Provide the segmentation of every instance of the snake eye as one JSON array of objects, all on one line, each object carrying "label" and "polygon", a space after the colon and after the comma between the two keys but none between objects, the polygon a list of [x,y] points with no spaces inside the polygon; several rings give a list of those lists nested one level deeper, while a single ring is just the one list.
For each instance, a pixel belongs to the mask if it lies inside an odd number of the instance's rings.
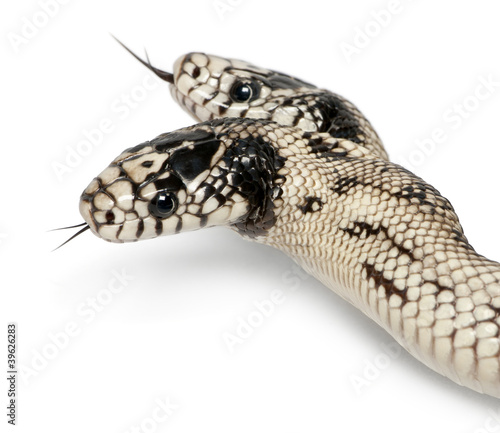
[{"label": "snake eye", "polygon": [[149,205],[149,210],[155,217],[160,218],[166,218],[170,216],[174,213],[177,208],[177,201],[176,197],[172,194],[167,192],[159,192],[151,201]]},{"label": "snake eye", "polygon": [[259,95],[259,90],[256,84],[252,82],[236,82],[233,86],[230,92],[230,96],[234,102],[245,102],[250,101],[256,99]]}]

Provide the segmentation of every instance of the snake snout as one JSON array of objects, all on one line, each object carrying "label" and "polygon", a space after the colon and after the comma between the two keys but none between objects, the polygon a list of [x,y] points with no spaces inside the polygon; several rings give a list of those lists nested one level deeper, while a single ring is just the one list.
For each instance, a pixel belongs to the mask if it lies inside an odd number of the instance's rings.
[{"label": "snake snout", "polygon": [[208,73],[208,70],[204,71],[209,62],[209,56],[203,53],[196,52],[192,52],[187,54],[180,57],[174,62],[173,71],[174,82],[177,83],[181,75],[181,74],[185,74],[192,80],[198,80],[205,81],[202,76],[206,75],[202,72]]},{"label": "snake snout", "polygon": [[155,230],[155,221],[150,221],[147,205],[140,201],[135,200],[134,184],[131,180],[119,176],[120,170],[115,164],[106,169],[95,179],[89,185],[81,195],[79,209],[83,218],[95,235],[110,242],[126,242],[135,241],[140,238],[151,237]]},{"label": "snake snout", "polygon": [[89,226],[92,232],[96,233],[97,235],[97,226],[92,214],[92,208],[91,203],[88,198],[86,198],[82,195],[79,206],[80,213],[84,220]]},{"label": "snake snout", "polygon": [[124,222],[125,218],[124,212],[116,206],[116,202],[97,179],[94,179],[84,191],[80,199],[80,212],[85,221],[89,226],[92,232],[98,236],[111,240],[116,239],[110,239],[103,234],[102,226],[108,226],[119,225]]}]

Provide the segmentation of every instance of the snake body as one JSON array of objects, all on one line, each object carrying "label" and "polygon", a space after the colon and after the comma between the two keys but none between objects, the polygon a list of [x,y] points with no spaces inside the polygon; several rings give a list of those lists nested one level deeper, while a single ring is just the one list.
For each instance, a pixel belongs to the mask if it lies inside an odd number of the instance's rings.
[{"label": "snake body", "polygon": [[202,123],[166,134],[124,151],[84,190],[80,202],[80,212],[94,234],[111,242],[133,241],[213,226],[228,226],[245,238],[277,248],[290,256],[306,270],[385,329],[409,352],[431,368],[460,384],[489,395],[500,397],[500,265],[477,254],[468,242],[452,206],[435,188],[402,167],[389,161],[377,134],[355,106],[339,96],[286,75],[253,66],[245,62],[192,53],[175,62],[173,74],[167,75],[175,99]]}]

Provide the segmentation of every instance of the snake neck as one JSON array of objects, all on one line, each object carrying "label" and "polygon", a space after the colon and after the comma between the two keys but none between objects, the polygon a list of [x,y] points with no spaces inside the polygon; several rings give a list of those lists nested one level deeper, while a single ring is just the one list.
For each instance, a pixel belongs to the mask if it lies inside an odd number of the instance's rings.
[{"label": "snake neck", "polygon": [[[313,87],[294,91],[288,89],[290,93],[283,94],[283,90],[274,91],[262,105],[257,105],[242,111],[233,106],[229,105],[222,114],[250,119],[256,119],[275,122],[285,127],[296,127],[303,131],[327,133],[334,138],[349,140],[360,145],[379,158],[389,160],[381,140],[372,125],[353,103],[338,95],[329,91]],[[198,121],[212,120],[221,116],[221,114],[214,114],[205,107],[201,106],[179,91],[175,86],[171,86],[172,96],[183,109]]]},{"label": "snake neck", "polygon": [[314,132],[325,132],[336,138],[349,140],[365,148],[373,154],[387,161],[388,156],[378,135],[372,125],[353,103],[342,97],[326,90],[315,89],[290,97],[278,97],[271,102],[277,107],[270,111],[270,119],[284,126],[296,126],[305,131]]},{"label": "snake neck", "polygon": [[500,398],[500,345],[499,341],[500,309],[500,265],[477,254],[468,242],[451,204],[436,190],[421,179],[399,166],[368,155],[354,158],[348,152],[336,157],[314,154],[289,157],[282,173],[286,179],[281,197],[283,203],[276,223],[262,242],[284,251],[314,276],[342,297],[360,309],[384,328],[415,356],[436,371],[459,383]]}]

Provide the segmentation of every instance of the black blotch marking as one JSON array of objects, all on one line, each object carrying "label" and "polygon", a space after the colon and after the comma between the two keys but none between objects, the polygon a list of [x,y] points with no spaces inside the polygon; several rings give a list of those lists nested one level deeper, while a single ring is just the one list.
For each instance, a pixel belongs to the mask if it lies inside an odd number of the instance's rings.
[{"label": "black blotch marking", "polygon": [[188,180],[192,180],[206,170],[211,169],[211,162],[213,157],[221,145],[219,140],[215,139],[215,140],[204,141],[195,143],[194,148],[184,147],[174,152],[169,159],[169,164],[173,171],[177,173],[182,179]]},{"label": "black blotch marking", "polygon": [[336,95],[326,91],[319,92],[317,91],[297,96],[293,98],[286,98],[281,105],[299,107],[301,111],[306,111],[311,115],[314,122],[318,127],[318,132],[326,132],[335,137],[347,139],[361,145],[365,138],[365,132],[360,122],[352,108],[348,107],[344,101]]},{"label": "black blotch marking", "polygon": [[218,206],[217,209],[224,205],[225,204],[227,200],[225,196],[221,194],[219,194],[214,197],[218,202]]},{"label": "black blotch marking", "polygon": [[163,229],[162,220],[158,218],[156,219],[155,232],[157,236],[160,236],[162,233],[162,227]]},{"label": "black blotch marking", "polygon": [[149,168],[153,165],[153,161],[145,161],[141,163],[142,167]]},{"label": "black blotch marking", "polygon": [[456,235],[452,238],[463,245],[461,246],[463,247],[470,250],[475,251],[474,249],[469,243],[466,237],[463,233],[458,230],[454,229],[452,229],[453,234]]},{"label": "black blotch marking", "polygon": [[106,224],[113,224],[115,219],[115,216],[112,210],[107,210],[105,214]]},{"label": "black blotch marking", "polygon": [[[121,224],[118,228],[116,235],[116,239],[119,239],[119,235],[120,235],[124,227],[124,224]],[[123,242],[122,240],[121,242]]]},{"label": "black blotch marking", "polygon": [[[453,208],[449,202],[433,187],[423,182],[416,181],[400,189],[402,190],[397,192],[392,192],[392,195],[398,198],[405,198],[412,203],[412,199],[416,199],[420,205],[427,205],[431,208],[430,213],[435,214],[438,208],[449,211],[453,211]],[[407,171],[410,175],[414,176],[412,173]]]},{"label": "black blotch marking", "polygon": [[217,90],[203,100],[203,104],[201,105],[206,105],[209,101],[215,98],[219,93],[219,91]]},{"label": "black blotch marking", "polygon": [[353,222],[353,228],[340,228],[344,231],[350,235],[351,237],[354,236],[361,238],[364,233],[367,237],[371,235],[378,236],[379,233],[383,232],[387,239],[392,239],[387,235],[387,230],[384,226],[380,225],[376,228],[368,223],[360,222]]},{"label": "black blotch marking", "polygon": [[352,176],[354,177],[346,178],[339,178],[336,183],[335,186],[330,188],[333,192],[338,194],[341,195],[347,193],[350,189],[355,187],[360,184],[362,184],[363,183],[358,180],[357,176]]},{"label": "black blotch marking", "polygon": [[207,224],[208,220],[208,215],[199,215],[200,219],[200,228],[204,228]]},{"label": "black blotch marking", "polygon": [[[312,137],[312,136],[309,132],[308,140],[308,144],[312,149],[313,152],[317,152],[320,147],[321,149],[321,145],[323,145],[324,147],[323,141],[324,141],[322,137],[318,136]],[[332,145],[328,146],[327,144],[329,150],[330,148],[331,150]],[[304,135],[302,137],[306,138]]]},{"label": "black blotch marking", "polygon": [[164,152],[176,147],[180,146],[183,142],[188,141],[199,141],[206,140],[214,138],[214,133],[198,128],[197,129],[176,131],[158,136],[158,137],[151,141],[151,145],[159,152]]},{"label": "black blotch marking", "polygon": [[[306,198],[305,196],[306,204],[302,206],[298,206],[298,207],[304,214],[319,211],[323,208],[324,202],[323,204],[322,200],[317,197],[307,196]],[[313,209],[315,203],[319,205],[318,206],[317,209]]]},{"label": "black blotch marking", "polygon": [[199,67],[197,66],[196,65],[192,72],[192,77],[196,79],[197,78],[199,77],[200,73],[201,72]]},{"label": "black blotch marking", "polygon": [[175,229],[175,233],[180,233],[182,229],[182,220],[179,218]]},{"label": "black blotch marking", "polygon": [[[234,191],[243,196],[248,203],[248,210],[246,216],[233,225],[238,232],[251,238],[263,235],[275,224],[276,220],[274,213],[274,200],[281,195],[280,190],[285,178],[277,173],[284,165],[285,159],[277,154],[274,148],[260,136],[251,136],[241,139],[235,139],[233,145],[229,147],[221,160],[221,167],[227,167],[228,173],[222,173],[219,179],[225,180]],[[223,123],[231,128],[237,123],[253,124],[257,121],[250,119],[230,119]],[[221,202],[222,196],[216,198]],[[229,198],[231,194],[227,194],[225,198]],[[224,188],[224,184],[219,188]]]},{"label": "black blotch marking", "polygon": [[166,178],[154,180],[154,184],[158,192],[159,191],[172,191],[176,192],[183,188],[184,184],[180,178],[172,174]]},{"label": "black blotch marking", "polygon": [[235,168],[235,173],[231,173],[230,181],[233,186],[238,187],[242,186],[242,185],[245,181],[245,177],[242,173],[242,170],[239,170]]},{"label": "black blotch marking", "polygon": [[229,107],[229,104],[231,104],[231,101],[226,101],[226,102],[220,105],[219,104],[218,111],[219,116],[223,116],[225,114]]},{"label": "black blotch marking", "polygon": [[322,113],[325,120],[321,129],[320,132],[328,132],[335,137],[348,139],[356,143],[362,143],[360,136],[364,136],[364,133],[359,121],[353,113],[351,109],[347,107],[343,101],[335,95],[331,94],[325,94],[325,96],[316,103],[316,108]]},{"label": "black blotch marking", "polygon": [[301,110],[300,109],[294,119],[293,124],[293,126],[297,126],[301,119],[304,118],[305,113]]},{"label": "black blotch marking", "polygon": [[125,152],[132,153],[136,153],[149,146],[151,146],[151,142],[147,141],[143,143],[142,143],[130,148],[126,149]]},{"label": "black blotch marking", "polygon": [[394,285],[393,280],[388,279],[384,277],[383,272],[376,270],[374,265],[366,263],[362,265],[366,271],[368,281],[371,277],[373,279],[377,287],[383,287],[385,291],[386,297],[388,299],[394,294],[399,295],[402,300],[402,307],[407,301],[406,295],[407,291],[407,286],[402,290],[398,290]]},{"label": "black blotch marking", "polygon": [[144,223],[142,219],[139,219],[139,220],[136,232],[136,237],[138,240],[143,233],[144,231]]},{"label": "black blotch marking", "polygon": [[[413,251],[398,244],[388,234],[388,228],[380,224],[376,227],[368,223],[358,221],[353,223],[353,228],[339,228],[352,237],[356,237],[363,240],[372,235],[379,238],[380,233],[383,233],[385,239],[389,239],[395,247],[399,250],[399,254],[397,258],[405,253],[409,258],[408,266],[417,261],[413,255]],[[408,301],[406,294],[408,287],[405,286],[403,290],[397,289],[394,285],[394,281],[383,276],[383,271],[375,270],[375,265],[365,262],[361,264],[367,273],[367,279],[373,278],[377,287],[384,287],[387,300],[395,293],[401,297],[403,306]],[[453,290],[452,288],[443,286],[436,281],[428,281],[437,286],[439,292],[443,290]]]},{"label": "black blotch marking", "polygon": [[209,184],[202,184],[204,185],[200,186],[200,190],[203,190],[204,194],[203,198],[203,202],[207,201],[207,200],[215,194],[216,190],[214,186]]},{"label": "black blotch marking", "polygon": [[316,87],[299,79],[280,73],[276,73],[267,77],[267,81],[270,85],[273,90],[280,89],[296,89],[305,87],[308,88],[316,88]]},{"label": "black blotch marking", "polygon": [[236,71],[244,71],[251,74],[252,78],[273,89],[271,90],[282,89],[294,89],[302,87],[313,89],[317,89],[317,87],[309,83],[302,80],[280,72],[271,70],[266,74],[260,73],[248,68],[234,68],[229,66],[224,69],[233,73]]},{"label": "black blotch marking", "polygon": [[308,145],[311,149],[311,153],[316,154],[320,158],[325,158],[329,160],[347,157],[348,151],[339,149],[339,145],[338,141],[332,141],[330,138],[330,141],[326,141],[321,137],[310,137],[308,140]]}]

